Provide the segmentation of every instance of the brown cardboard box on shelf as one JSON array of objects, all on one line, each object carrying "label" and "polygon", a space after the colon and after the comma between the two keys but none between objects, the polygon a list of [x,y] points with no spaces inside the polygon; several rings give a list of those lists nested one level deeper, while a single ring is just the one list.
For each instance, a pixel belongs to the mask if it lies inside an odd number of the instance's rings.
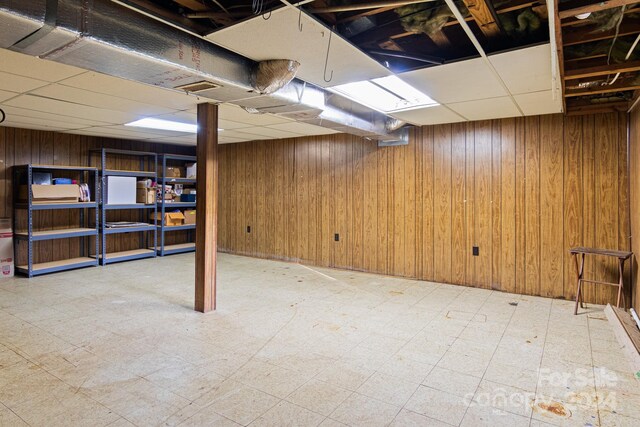
[{"label": "brown cardboard box on shelf", "polygon": [[196,212],[195,208],[190,210],[185,210],[184,213],[185,221],[184,219],[184,224],[195,224],[196,222]]},{"label": "brown cardboard box on shelf", "polygon": [[[164,226],[175,226],[182,225],[184,221],[185,217],[181,212],[165,212],[164,217]],[[162,216],[161,212],[157,212],[154,217],[154,213],[150,213],[150,220],[153,221],[155,217],[157,221],[157,225],[161,225]]]},{"label": "brown cardboard box on shelf", "polygon": [[[74,203],[79,201],[80,195],[80,190],[78,184],[70,184],[66,185],[31,185],[32,199],[33,204],[56,203]],[[19,200],[26,202],[28,198],[28,186],[21,186],[19,192]]]},{"label": "brown cardboard box on shelf", "polygon": [[168,166],[166,168],[166,177],[178,178],[183,177],[184,177],[184,168],[180,167]]},{"label": "brown cardboard box on shelf", "polygon": [[136,197],[136,203],[152,204],[156,203],[156,192],[155,188],[137,188]]}]

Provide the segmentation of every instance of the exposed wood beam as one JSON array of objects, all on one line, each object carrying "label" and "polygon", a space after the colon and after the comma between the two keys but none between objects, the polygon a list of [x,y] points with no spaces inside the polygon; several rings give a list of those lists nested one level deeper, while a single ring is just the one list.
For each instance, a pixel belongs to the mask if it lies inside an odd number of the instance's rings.
[{"label": "exposed wood beam", "polygon": [[565,59],[565,63],[575,63],[581,61],[590,60],[600,58],[605,58],[608,56],[605,54],[597,54],[595,55],[594,55],[582,57],[571,58]]},{"label": "exposed wood beam", "polygon": [[[558,65],[560,76],[559,75],[560,80],[562,100],[563,106],[562,111],[565,112],[567,111],[565,80],[564,78],[565,70],[563,46],[562,29],[558,12],[558,2],[557,0],[553,2],[553,11],[552,11],[555,42],[556,46],[555,47],[558,61]],[[552,22],[549,22],[549,26],[551,26]]]},{"label": "exposed wood beam", "polygon": [[382,7],[393,7],[393,8],[411,4],[424,3],[434,1],[432,0],[389,0],[387,1],[372,1],[361,3],[351,4],[345,5],[317,7],[308,9],[309,13],[334,13],[343,12],[364,10],[381,8]]},{"label": "exposed wood beam", "polygon": [[574,1],[563,3],[563,10],[559,11],[558,15],[560,19],[563,19],[585,13],[588,13],[600,11],[631,4],[638,3],[638,0],[607,0],[605,1],[597,1],[591,4],[579,6],[577,5],[582,2]]},{"label": "exposed wood beam", "polygon": [[[580,26],[584,26],[589,24],[582,20],[575,18],[566,18],[568,19],[562,21],[562,27]],[[625,16],[626,15],[630,13],[637,13],[639,9],[638,7],[633,6],[631,7],[627,7],[624,12]]]},{"label": "exposed wood beam", "polygon": [[388,7],[383,7],[363,12],[343,18],[337,20],[337,23],[344,23],[353,21],[359,19],[363,17],[371,16],[392,10],[398,6],[386,6]]},{"label": "exposed wood beam", "polygon": [[565,97],[587,96],[592,95],[608,93],[629,91],[633,90],[640,89],[640,84],[636,83],[632,81],[621,81],[611,85],[607,85],[588,88],[582,89],[570,89],[565,91]]},{"label": "exposed wood beam", "polygon": [[[607,31],[599,31],[593,26],[585,26],[575,30],[576,31],[565,32],[563,36],[563,42],[564,46],[574,45],[613,38],[616,36],[616,30],[614,29]],[[635,21],[629,22],[623,21],[619,28],[618,37],[640,33],[640,22]]]},{"label": "exposed wood beam", "polygon": [[622,63],[612,64],[606,64],[594,67],[565,70],[565,74],[564,76],[565,80],[571,80],[583,78],[601,76],[610,74],[631,72],[636,71],[640,71],[640,60],[635,60]]},{"label": "exposed wood beam", "polygon": [[203,1],[195,0],[173,0],[175,4],[176,3],[191,10],[196,11],[207,11],[209,8],[205,5]]},{"label": "exposed wood beam", "polygon": [[473,18],[477,23],[484,35],[488,38],[492,38],[498,36],[501,31],[491,10],[485,0],[463,0]]},{"label": "exposed wood beam", "polygon": [[568,106],[567,115],[570,116],[605,113],[609,113],[622,111],[626,111],[629,106],[629,102],[616,102],[614,103],[610,103],[596,104],[589,106],[584,106],[576,107]]},{"label": "exposed wood beam", "polygon": [[196,243],[195,266],[195,310],[205,313],[216,309],[216,275],[217,241],[218,180],[218,106],[213,104],[205,103],[197,106],[197,114],[198,129],[197,136],[197,180],[196,189],[198,196],[198,202],[196,206]]}]

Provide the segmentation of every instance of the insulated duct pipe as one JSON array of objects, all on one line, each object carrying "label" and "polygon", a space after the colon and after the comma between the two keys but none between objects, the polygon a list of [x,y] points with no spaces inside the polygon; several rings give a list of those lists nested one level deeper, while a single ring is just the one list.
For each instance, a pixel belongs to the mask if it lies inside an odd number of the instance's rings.
[{"label": "insulated duct pipe", "polygon": [[185,32],[149,16],[107,0],[0,0],[0,47],[113,76],[170,89],[183,90],[197,84],[197,95],[213,102],[229,102],[254,112],[278,114],[338,131],[381,140],[398,140],[400,132],[390,133],[387,129],[387,122],[392,119],[383,114],[347,100],[320,88],[295,79],[281,89],[269,95],[262,95],[252,84],[251,71],[256,69],[256,62],[213,44],[196,35]]}]

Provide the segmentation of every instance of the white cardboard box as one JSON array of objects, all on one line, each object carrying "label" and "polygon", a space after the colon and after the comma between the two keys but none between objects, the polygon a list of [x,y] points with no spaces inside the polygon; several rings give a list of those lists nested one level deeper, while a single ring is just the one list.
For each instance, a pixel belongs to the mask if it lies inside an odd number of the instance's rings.
[{"label": "white cardboard box", "polygon": [[197,163],[191,163],[186,165],[186,178],[191,179],[196,179],[197,175]]},{"label": "white cardboard box", "polygon": [[135,177],[107,176],[106,179],[106,197],[104,202],[111,205],[116,204],[136,204],[137,181]]},{"label": "white cardboard box", "polygon": [[11,224],[11,220],[7,218],[2,218],[0,221],[0,279],[14,276],[14,258],[13,235]]}]

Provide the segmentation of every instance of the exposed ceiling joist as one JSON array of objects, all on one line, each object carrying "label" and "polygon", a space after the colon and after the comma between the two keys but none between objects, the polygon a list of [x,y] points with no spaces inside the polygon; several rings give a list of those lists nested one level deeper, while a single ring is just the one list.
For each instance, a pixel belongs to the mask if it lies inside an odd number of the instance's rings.
[{"label": "exposed ceiling joist", "polygon": [[469,11],[483,33],[486,37],[491,38],[499,35],[501,30],[496,21],[494,14],[486,1],[487,0],[463,0]]},{"label": "exposed ceiling joist", "polygon": [[629,106],[629,102],[625,101],[620,101],[616,102],[602,104],[596,104],[581,106],[573,106],[569,105],[568,109],[566,114],[570,116],[604,113],[610,113],[614,112],[625,111]]},{"label": "exposed ceiling joist", "polygon": [[565,91],[565,97],[589,96],[592,95],[609,93],[618,92],[629,91],[633,90],[640,89],[640,84],[636,83],[632,81],[621,81],[614,84],[581,89],[569,89]]},{"label": "exposed ceiling joist", "polygon": [[195,0],[172,0],[176,3],[191,10],[196,11],[207,11],[209,8],[205,5],[203,1]]},{"label": "exposed ceiling joist", "polygon": [[600,76],[604,75],[629,72],[640,71],[640,60],[636,60],[617,64],[604,64],[599,66],[569,70],[565,70],[565,80],[571,80],[583,78]]},{"label": "exposed ceiling joist", "polygon": [[590,13],[637,3],[639,0],[607,0],[605,1],[598,1],[588,5],[577,6],[581,2],[573,1],[563,3],[563,10],[559,11],[559,18],[563,19],[586,13]]},{"label": "exposed ceiling joist", "polygon": [[[614,38],[616,35],[616,30],[615,28],[608,31],[599,31],[592,26],[586,26],[574,31],[568,32],[564,35],[563,42],[565,46],[575,45],[585,43]],[[640,22],[635,21],[629,22],[625,22],[623,21],[619,28],[617,35],[619,37],[640,33]]]}]

